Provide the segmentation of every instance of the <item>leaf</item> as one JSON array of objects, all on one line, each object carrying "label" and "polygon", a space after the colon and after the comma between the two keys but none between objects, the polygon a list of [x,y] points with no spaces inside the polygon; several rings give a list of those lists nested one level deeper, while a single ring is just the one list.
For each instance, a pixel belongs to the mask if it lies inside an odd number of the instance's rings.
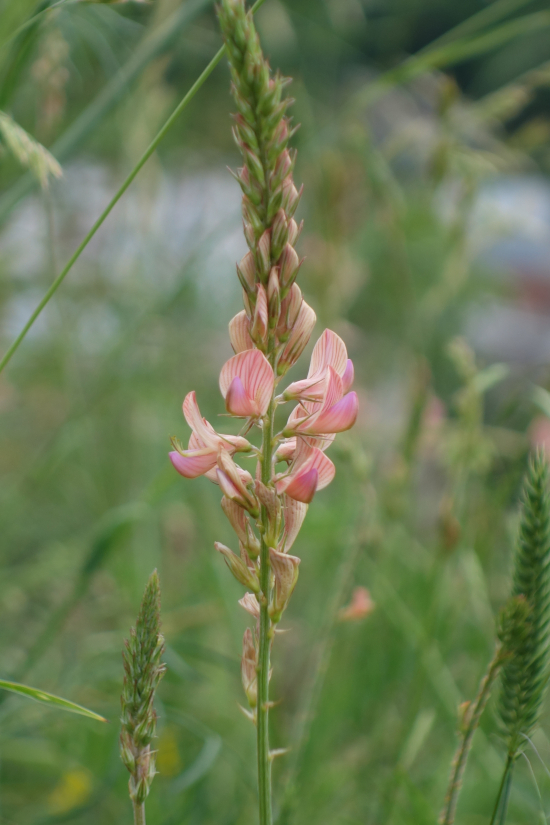
[{"label": "leaf", "polygon": [[22,166],[29,169],[36,177],[43,189],[47,188],[50,176],[57,178],[62,177],[62,168],[50,152],[30,135],[10,117],[0,110],[0,134],[5,145]]},{"label": "leaf", "polygon": [[62,698],[34,688],[14,682],[4,680],[0,680],[0,688],[20,695],[26,696],[39,702],[64,710],[98,720],[107,723],[107,719],[79,705]]}]

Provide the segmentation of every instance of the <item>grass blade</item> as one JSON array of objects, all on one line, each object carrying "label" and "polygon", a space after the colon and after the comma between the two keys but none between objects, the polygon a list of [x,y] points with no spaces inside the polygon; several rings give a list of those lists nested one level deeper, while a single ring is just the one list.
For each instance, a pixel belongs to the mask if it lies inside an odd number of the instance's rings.
[{"label": "grass blade", "polygon": [[[32,326],[64,280],[66,276],[90,241],[104,222],[116,204],[125,192],[181,114],[197,93],[221,60],[225,52],[225,46],[222,46],[203,71],[172,113],[109,203],[95,222],[64,268],[51,285],[19,334],[9,348],[0,362],[0,374],[11,359]],[[251,9],[254,13],[266,0],[258,0]]]},{"label": "grass blade", "polygon": [[91,718],[98,721],[107,722],[105,718],[86,708],[70,701],[46,692],[24,685],[14,682],[0,680],[0,689],[12,692],[32,699],[38,702],[63,710]]}]

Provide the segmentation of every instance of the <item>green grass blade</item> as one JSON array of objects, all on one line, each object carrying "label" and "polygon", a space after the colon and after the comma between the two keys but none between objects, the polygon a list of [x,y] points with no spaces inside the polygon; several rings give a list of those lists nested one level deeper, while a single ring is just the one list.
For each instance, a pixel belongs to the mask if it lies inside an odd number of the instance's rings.
[{"label": "green grass blade", "polygon": [[[213,0],[189,0],[174,12],[151,33],[145,36],[128,60],[92,101],[50,148],[53,154],[61,163],[79,143],[92,133],[97,125],[119,101],[130,85],[141,73],[151,61],[163,53],[166,49],[177,37],[185,26],[193,21]],[[5,220],[19,200],[35,187],[35,183],[31,175],[24,175],[0,200],[0,221]]]},{"label": "green grass blade", "polygon": [[[191,101],[221,60],[225,52],[225,46],[222,46],[177,106],[155,137],[138,162],[94,224],[74,253],[64,268],[51,285],[19,334],[7,351],[0,362],[0,374],[11,359],[32,326],[64,280],[66,276],[117,203],[178,118]],[[251,11],[257,10],[266,0],[257,0]]]},{"label": "green grass blade", "polygon": [[25,696],[41,703],[63,710],[91,718],[98,721],[107,722],[105,718],[86,708],[70,701],[46,692],[24,685],[14,682],[0,680],[0,689],[6,690],[21,695]]}]

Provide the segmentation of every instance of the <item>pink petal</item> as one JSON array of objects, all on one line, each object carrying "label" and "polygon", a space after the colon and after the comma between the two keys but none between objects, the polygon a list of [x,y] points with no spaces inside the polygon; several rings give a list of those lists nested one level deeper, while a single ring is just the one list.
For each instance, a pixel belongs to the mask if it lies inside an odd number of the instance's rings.
[{"label": "pink petal", "polygon": [[[318,471],[314,468],[296,476],[291,476],[283,480],[286,482],[284,491],[288,496],[306,504],[310,503],[313,498],[316,491],[319,477]],[[277,488],[279,492],[279,482]]]},{"label": "pink petal", "polygon": [[321,412],[328,409],[337,403],[343,397],[343,383],[341,378],[331,366],[329,365],[327,369],[328,372],[325,389],[325,394],[322,403]]},{"label": "pink petal", "polygon": [[231,344],[236,354],[245,351],[254,347],[249,331],[250,323],[245,310],[241,310],[229,323],[229,335]]},{"label": "pink petal", "polygon": [[316,343],[312,353],[308,377],[324,373],[326,367],[331,366],[339,375],[343,375],[346,366],[347,356],[347,352],[346,347],[343,341],[337,334],[327,328]]},{"label": "pink petal", "polygon": [[318,476],[317,490],[324,489],[333,479],[335,475],[335,467],[332,461],[318,448],[314,447],[309,458],[301,469],[301,473],[314,469],[318,472]]},{"label": "pink petal", "polygon": [[213,468],[216,464],[216,452],[210,451],[191,451],[185,456],[176,451],[171,451],[169,455],[170,460],[179,474],[187,478],[195,478],[204,474]]},{"label": "pink petal", "polygon": [[294,455],[296,448],[296,438],[291,438],[281,443],[278,448],[276,454],[276,461],[291,461]]},{"label": "pink petal", "polygon": [[321,400],[323,396],[325,388],[325,376],[322,375],[304,379],[294,382],[287,387],[282,395],[285,400],[304,398],[310,399],[313,398]]},{"label": "pink petal", "polygon": [[256,415],[264,415],[267,411],[272,396],[274,384],[274,378],[273,369],[263,354],[258,349],[243,351],[228,360],[221,370],[219,383],[222,395],[225,399],[233,380],[237,375],[241,380],[246,394],[250,400],[256,401],[257,409]]},{"label": "pink petal", "polygon": [[284,548],[286,552],[291,548],[300,530],[306,515],[308,507],[307,504],[283,495],[284,534]]},{"label": "pink petal", "polygon": [[315,416],[315,420],[305,423],[300,431],[308,434],[321,434],[342,432],[351,428],[354,424],[356,420],[358,412],[358,398],[356,392],[350,392],[336,404],[330,408],[321,412]]},{"label": "pink petal", "polygon": [[268,309],[266,292],[264,287],[260,284],[257,289],[256,305],[254,315],[253,326],[251,330],[252,335],[255,341],[266,342],[268,329]]},{"label": "pink petal", "polygon": [[353,362],[348,358],[346,365],[345,370],[342,376],[342,380],[343,392],[346,394],[353,384],[354,380],[354,371]]},{"label": "pink petal", "polygon": [[186,420],[191,429],[195,432],[205,446],[215,449],[218,443],[218,437],[214,430],[202,416],[196,400],[196,393],[193,391],[186,395],[183,404],[183,413]]},{"label": "pink petal", "polygon": [[316,322],[316,315],[314,311],[306,302],[302,300],[298,316],[294,324],[287,328],[291,330],[291,334],[280,359],[282,363],[292,365],[297,361],[309,341],[312,332]]},{"label": "pink petal", "polygon": [[242,382],[239,376],[235,376],[228,390],[226,397],[226,408],[229,413],[236,416],[245,417],[256,417],[258,414],[258,406],[246,393]]}]

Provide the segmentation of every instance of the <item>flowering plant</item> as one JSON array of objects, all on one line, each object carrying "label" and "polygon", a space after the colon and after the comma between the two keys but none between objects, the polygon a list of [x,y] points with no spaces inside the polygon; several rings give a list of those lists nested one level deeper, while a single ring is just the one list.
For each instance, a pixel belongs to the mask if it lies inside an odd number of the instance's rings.
[{"label": "flowering plant", "polygon": [[[183,403],[183,414],[192,431],[187,449],[173,438],[172,465],[186,479],[205,475],[222,489],[222,507],[238,538],[239,555],[220,543],[215,544],[236,579],[248,589],[240,604],[255,620],[255,628],[244,633],[241,677],[250,709],[245,711],[257,728],[260,824],[272,823],[270,766],[276,751],[270,751],[268,734],[270,653],[275,631],[297,582],[300,558],[290,553],[314,495],[332,481],[336,468],[326,453],[336,434],[354,426],[359,400],[352,390],[353,368],[342,339],[331,330],[325,330],[314,347],[307,377],[279,390],[279,384],[306,348],[316,322],[315,312],[304,300],[296,281],[301,262],[294,247],[301,230],[294,217],[301,195],[292,181],[295,153],[287,147],[294,131],[286,112],[291,100],[282,96],[288,80],[272,72],[262,53],[255,27],[243,0],[222,0],[219,17],[228,53],[235,104],[234,136],[243,158],[243,166],[235,175],[242,189],[244,232],[249,250],[236,267],[243,290],[244,309],[229,322],[229,336],[235,354],[221,369],[219,384],[228,415],[244,422],[239,436],[218,433],[202,416],[194,392],[189,392]],[[276,431],[275,420],[278,407],[289,402],[295,404],[282,429]],[[235,461],[236,456],[257,459],[254,474]],[[256,427],[261,433],[260,447],[247,439]]]}]

